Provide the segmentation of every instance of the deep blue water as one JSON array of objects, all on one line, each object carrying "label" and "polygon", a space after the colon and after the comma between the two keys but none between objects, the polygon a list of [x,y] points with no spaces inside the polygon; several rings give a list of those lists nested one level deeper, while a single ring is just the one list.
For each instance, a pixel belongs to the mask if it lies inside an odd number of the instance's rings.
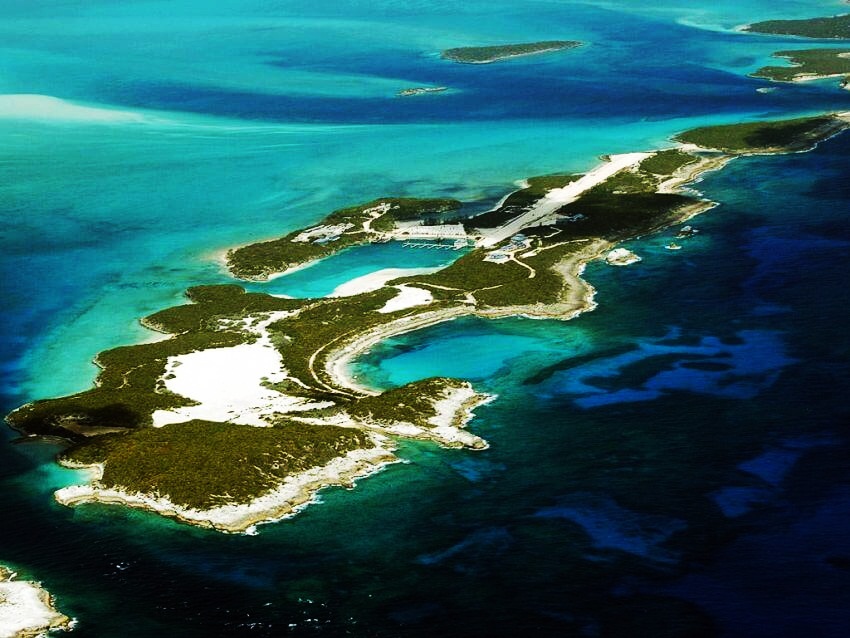
[{"label": "deep blue water", "polygon": [[[673,232],[628,243],[644,260],[624,270],[592,264],[585,275],[598,290],[599,309],[569,322],[461,320],[388,341],[358,363],[358,373],[385,387],[436,374],[460,376],[499,396],[470,426],[492,445],[478,454],[405,443],[403,463],[360,483],[354,491],[332,490],[293,520],[261,527],[258,537],[221,536],[118,508],[57,506],[51,492],[76,478],[53,464],[54,442],[11,443],[0,445],[0,559],[43,581],[66,611],[79,619],[79,636],[343,635],[362,636],[846,636],[850,507],[848,452],[848,308],[850,136],[843,135],[807,154],[737,160],[699,186],[721,206],[693,222],[703,231],[676,253],[664,249]],[[228,281],[213,257],[219,250],[307,225],[335,208],[385,195],[457,196],[482,209],[527,175],[588,169],[599,154],[657,148],[679,129],[715,122],[849,108],[850,96],[830,81],[756,92],[767,83],[745,77],[776,51],[810,43],[737,34],[730,29],[748,20],[838,13],[841,2],[726,0],[705,6],[684,2],[424,2],[221,2],[9,2],[0,4],[3,57],[0,94],[48,94],[146,118],[142,123],[53,120],[8,112],[0,95],[0,265],[4,310],[0,318],[0,408],[88,387],[95,374],[90,358],[104,348],[149,337],[136,319],[178,301],[188,285]],[[258,288],[288,295],[327,294],[345,280],[385,268],[434,266],[448,257],[386,245],[353,251]],[[589,44],[573,52],[478,68],[438,61],[442,47],[543,38],[577,38]],[[396,99],[399,87],[449,84],[445,95]]]}]

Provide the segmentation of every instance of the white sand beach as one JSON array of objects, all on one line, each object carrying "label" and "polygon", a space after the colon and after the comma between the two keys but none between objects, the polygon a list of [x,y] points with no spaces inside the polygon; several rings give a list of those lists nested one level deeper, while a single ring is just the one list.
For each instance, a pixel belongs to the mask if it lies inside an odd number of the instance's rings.
[{"label": "white sand beach", "polygon": [[422,288],[404,285],[394,286],[400,292],[397,296],[390,300],[381,308],[377,312],[384,314],[395,312],[413,307],[429,304],[433,302],[433,294],[428,290]]},{"label": "white sand beach", "polygon": [[381,288],[388,282],[397,278],[417,275],[428,274],[439,271],[442,267],[434,267],[432,268],[389,268],[376,271],[350,280],[338,286],[329,296],[332,297],[343,297],[356,295],[377,290]]},{"label": "white sand beach", "polygon": [[375,390],[358,383],[351,375],[349,368],[351,363],[355,358],[383,340],[460,317],[474,314],[474,308],[470,306],[464,306],[429,312],[424,312],[413,317],[403,317],[387,323],[375,329],[368,331],[330,352],[325,361],[325,369],[327,373],[339,387],[347,388],[361,394],[378,394]]},{"label": "white sand beach", "polygon": [[0,566],[0,638],[15,638],[23,636],[42,636],[53,630],[69,630],[72,626],[72,620],[55,609],[50,594],[35,582],[15,580],[16,574],[5,568]]},{"label": "white sand beach", "polygon": [[199,403],[170,410],[157,410],[153,415],[153,423],[155,427],[198,419],[219,422],[227,422],[264,427],[269,425],[267,418],[275,413],[284,413],[321,407],[326,404],[309,402],[303,398],[288,396],[264,386],[263,381],[273,383],[283,381],[286,377],[280,353],[272,345],[267,329],[268,325],[289,315],[286,311],[271,314],[250,329],[260,335],[256,342],[232,347],[208,349],[169,358],[164,379],[166,388],[170,391]]}]

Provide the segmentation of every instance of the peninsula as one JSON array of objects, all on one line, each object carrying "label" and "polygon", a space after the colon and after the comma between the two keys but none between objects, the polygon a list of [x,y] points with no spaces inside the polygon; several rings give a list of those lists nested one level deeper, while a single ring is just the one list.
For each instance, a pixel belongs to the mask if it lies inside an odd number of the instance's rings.
[{"label": "peninsula", "polygon": [[757,33],[777,35],[786,35],[822,39],[845,39],[850,38],[850,14],[843,14],[838,16],[790,20],[773,20],[758,22],[745,26],[743,30]]},{"label": "peninsula", "polygon": [[295,231],[284,237],[269,241],[252,244],[229,251],[226,256],[228,267],[235,277],[248,280],[267,280],[272,274],[280,275],[309,263],[329,256],[345,248],[391,238],[389,233],[397,228],[398,222],[409,222],[409,226],[417,225],[422,219],[459,209],[462,204],[458,200],[444,199],[385,198],[364,204],[334,211],[313,227]]},{"label": "peninsula", "polygon": [[170,336],[166,340],[111,349],[97,356],[100,373],[95,387],[75,395],[27,404],[6,417],[22,433],[62,436],[71,444],[59,457],[61,464],[88,470],[88,481],[56,492],[58,502],[68,505],[90,502],[115,503],[147,509],[188,523],[229,532],[251,531],[255,524],[293,515],[327,485],[347,485],[398,460],[394,453],[399,438],[425,439],[444,446],[482,450],[488,443],[465,428],[476,408],[494,398],[477,392],[467,381],[445,378],[426,379],[383,391],[362,385],[348,373],[349,362],[384,339],[464,316],[491,318],[521,315],[534,318],[566,320],[595,307],[593,288],[579,277],[588,261],[608,256],[619,242],[678,224],[714,206],[685,186],[739,155],[805,150],[848,127],[847,114],[700,128],[680,134],[677,148],[612,156],[587,174],[535,177],[486,214],[463,218],[460,201],[385,198],[333,212],[318,225],[234,250],[227,255],[231,273],[242,279],[267,279],[358,244],[408,237],[472,247],[457,260],[438,272],[402,274],[379,288],[339,297],[292,299],[247,292],[238,285],[198,286],[187,291],[188,302],[144,318],[144,325]]},{"label": "peninsula", "polygon": [[13,638],[23,638],[43,636],[52,631],[61,630],[71,630],[74,621],[56,610],[51,595],[35,582],[17,580],[15,573],[0,565],[0,636]]},{"label": "peninsula", "polygon": [[442,52],[441,57],[455,62],[469,64],[486,64],[508,59],[564,50],[575,48],[582,45],[580,41],[557,40],[553,41],[542,41],[527,43],[472,47],[463,47],[447,49]]}]

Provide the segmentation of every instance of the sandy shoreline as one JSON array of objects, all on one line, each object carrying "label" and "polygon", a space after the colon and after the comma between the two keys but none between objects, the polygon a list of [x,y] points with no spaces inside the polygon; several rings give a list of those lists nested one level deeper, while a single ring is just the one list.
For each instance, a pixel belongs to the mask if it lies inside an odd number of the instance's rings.
[{"label": "sandy shoreline", "polygon": [[[733,160],[734,156],[722,153],[706,157],[700,157],[698,162],[685,165],[676,171],[666,180],[661,183],[658,188],[658,193],[673,194],[689,191],[700,194],[690,187],[701,180],[705,174],[720,170]],[[678,148],[685,152],[693,150],[699,151],[704,150],[699,147],[681,143]]]},{"label": "sandy shoreline", "polygon": [[403,277],[427,274],[439,271],[442,267],[425,267],[421,268],[385,268],[350,280],[336,287],[329,297],[346,297],[378,290],[391,280]]},{"label": "sandy shoreline", "polygon": [[[383,325],[348,341],[329,353],[325,360],[324,371],[337,386],[362,394],[374,394],[375,390],[360,383],[351,376],[350,367],[354,360],[384,340],[466,316],[478,316],[488,318],[519,316],[536,319],[570,320],[582,313],[596,309],[595,289],[581,277],[588,263],[603,256],[616,247],[614,243],[599,239],[588,242],[586,247],[570,258],[557,263],[554,267],[564,279],[567,296],[557,304],[498,308],[483,310],[468,306],[462,306],[423,313],[410,317],[404,317]],[[610,157],[606,163],[564,188],[549,193],[544,199],[569,202],[588,189],[619,171],[636,165],[655,153],[633,153]],[[702,158],[697,162],[684,166],[659,185],[658,193],[678,193],[699,180],[705,173],[721,169],[735,157],[727,154],[718,154]],[[681,223],[716,206],[716,202],[701,200],[681,210],[676,223]],[[841,113],[839,117],[850,117],[850,113]]]},{"label": "sandy shoreline", "polygon": [[14,572],[0,565],[0,637],[26,638],[46,635],[48,632],[60,630],[69,631],[74,627],[74,621],[57,610],[52,595],[37,582],[17,580]]},{"label": "sandy shoreline", "polygon": [[[286,478],[277,488],[243,504],[232,504],[201,510],[175,504],[166,497],[128,492],[117,488],[104,488],[95,483],[62,488],[55,493],[56,502],[68,506],[86,503],[119,504],[149,511],[190,524],[223,532],[254,534],[256,525],[278,521],[293,515],[314,501],[319,490],[332,486],[353,487],[356,481],[376,473],[399,460],[393,453],[396,447],[393,441],[376,433],[371,433],[372,448],[354,450],[323,465]],[[99,466],[90,466],[94,472]]]},{"label": "sandy shoreline", "polygon": [[444,396],[434,402],[436,414],[427,420],[427,425],[418,425],[413,423],[400,421],[385,423],[368,419],[357,419],[356,423],[362,428],[389,436],[394,436],[432,442],[446,448],[467,448],[473,450],[484,450],[490,448],[487,441],[465,429],[466,425],[474,418],[474,410],[495,400],[496,396],[477,392],[470,383],[464,382],[460,387],[448,388]]},{"label": "sandy shoreline", "polygon": [[480,65],[496,63],[505,60],[532,56],[542,54],[579,48],[580,44],[571,46],[557,46],[526,52],[502,55],[485,60],[457,60],[453,58],[444,58],[456,63]]},{"label": "sandy shoreline", "polygon": [[358,336],[330,352],[325,359],[325,373],[340,387],[361,394],[371,395],[378,394],[376,390],[357,382],[350,374],[348,368],[351,361],[384,340],[393,337],[465,316],[474,315],[474,309],[467,307],[458,307],[422,313],[411,317],[402,317]]},{"label": "sandy shoreline", "polygon": [[[271,415],[284,413],[296,421],[356,428],[367,432],[372,446],[351,451],[325,464],[285,478],[276,488],[246,503],[224,505],[202,510],[181,506],[158,494],[132,493],[119,487],[102,487],[103,466],[88,466],[92,474],[90,483],[59,489],[54,496],[59,503],[70,506],[82,503],[116,503],[149,511],[190,524],[231,533],[254,533],[256,525],[288,518],[316,499],[317,491],[330,486],[353,486],[356,480],[378,472],[391,463],[399,462],[393,437],[428,440],[447,447],[488,448],[487,441],[465,430],[476,408],[496,398],[478,393],[469,383],[447,388],[442,397],[434,398],[435,414],[426,425],[406,422],[379,423],[352,418],[344,410],[331,416],[298,416],[299,411],[319,405],[269,389],[268,383],[287,379],[281,356],[271,341],[267,326],[289,313],[265,313],[239,321],[259,338],[254,342],[228,348],[213,348],[171,358],[163,379],[168,390],[194,401],[196,405],[154,413],[155,426],[197,419],[268,426]],[[451,308],[428,309],[395,319],[332,346],[320,361],[325,381],[315,378],[323,385],[362,396],[380,393],[355,379],[350,370],[352,361],[384,340],[465,316],[496,318],[519,316],[535,319],[569,320],[596,307],[594,288],[581,277],[587,264],[610,253],[617,244],[604,240],[576,240],[581,246],[553,267],[564,281],[561,299],[554,303],[476,309],[474,303],[459,303]],[[622,170],[633,168],[654,152],[616,155],[565,188],[551,190],[543,199],[543,208],[555,210]],[[698,149],[702,155],[698,162],[682,167],[660,185],[659,192],[680,192],[706,172],[720,169],[734,157]],[[344,283],[333,292],[336,296],[354,295],[381,288],[398,276],[431,273],[440,268],[413,269],[383,269]],[[400,293],[381,310],[390,312],[433,302],[431,292],[412,283],[397,287]],[[677,223],[716,205],[705,199],[679,210]],[[499,237],[529,223],[528,212],[497,230]],[[540,206],[533,207],[530,217],[539,218]],[[492,242],[496,235],[491,235],[478,245]],[[299,270],[319,262],[315,261],[294,268]]]},{"label": "sandy shoreline", "polygon": [[564,279],[567,296],[558,304],[526,306],[515,306],[482,310],[469,306],[461,306],[422,313],[409,317],[400,318],[357,336],[330,352],[325,359],[324,370],[336,386],[362,394],[375,394],[376,390],[357,382],[350,373],[350,364],[357,358],[384,340],[466,316],[478,316],[488,318],[501,318],[517,316],[539,319],[552,319],[569,320],[581,313],[595,308],[594,298],[595,290],[580,277],[587,262],[596,259],[613,245],[609,242],[600,240],[592,242],[573,257],[555,266]]}]

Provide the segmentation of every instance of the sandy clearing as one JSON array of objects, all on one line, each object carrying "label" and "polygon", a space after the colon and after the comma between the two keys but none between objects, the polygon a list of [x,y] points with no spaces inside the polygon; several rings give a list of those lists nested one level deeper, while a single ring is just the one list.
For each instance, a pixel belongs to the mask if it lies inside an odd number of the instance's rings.
[{"label": "sandy clearing", "polygon": [[378,312],[385,314],[402,310],[413,307],[429,304],[433,302],[433,294],[428,290],[421,288],[403,285],[395,286],[400,292],[397,296],[387,302]]},{"label": "sandy clearing", "polygon": [[343,297],[356,295],[377,290],[381,288],[388,282],[396,278],[419,275],[428,274],[439,271],[443,266],[438,267],[420,268],[388,268],[379,270],[356,278],[348,281],[338,286],[329,296],[332,297]]},{"label": "sandy clearing", "polygon": [[281,356],[272,344],[266,326],[290,314],[286,312],[273,313],[253,328],[260,336],[254,343],[225,348],[213,348],[169,358],[164,379],[167,390],[197,402],[198,405],[182,407],[171,410],[157,410],[153,415],[154,427],[198,419],[219,422],[229,422],[263,427],[269,425],[267,418],[272,414],[305,410],[327,405],[323,403],[312,403],[302,398],[288,396],[262,385],[264,381],[275,383],[286,379]]}]

